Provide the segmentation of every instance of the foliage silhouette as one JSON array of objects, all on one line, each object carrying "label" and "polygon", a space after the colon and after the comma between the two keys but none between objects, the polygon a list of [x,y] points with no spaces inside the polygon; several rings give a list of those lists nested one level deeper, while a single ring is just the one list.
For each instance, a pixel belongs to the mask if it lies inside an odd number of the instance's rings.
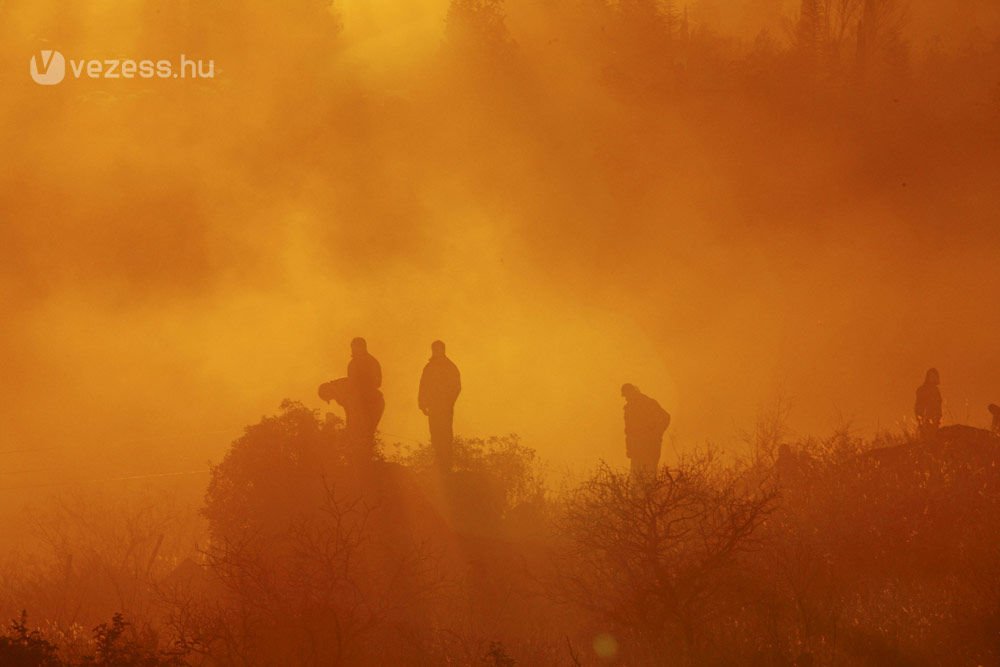
[{"label": "foliage silhouette", "polygon": [[12,667],[56,667],[62,664],[58,657],[57,647],[42,637],[38,630],[29,630],[27,624],[27,611],[22,611],[21,616],[17,619],[12,620],[9,628],[5,634],[0,637],[0,664]]}]

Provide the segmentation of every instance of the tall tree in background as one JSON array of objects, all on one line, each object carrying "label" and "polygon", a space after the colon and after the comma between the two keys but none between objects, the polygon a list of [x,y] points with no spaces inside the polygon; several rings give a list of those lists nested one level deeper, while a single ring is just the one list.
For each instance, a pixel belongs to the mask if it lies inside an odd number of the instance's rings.
[{"label": "tall tree in background", "polygon": [[856,43],[854,66],[861,79],[865,79],[874,69],[891,70],[901,62],[903,42],[902,35],[908,12],[907,0],[801,0],[799,18],[795,28],[794,41],[795,47],[809,70],[814,73],[839,74],[849,63],[844,60],[847,44]]},{"label": "tall tree in background", "polygon": [[857,31],[857,69],[859,78],[863,81],[870,79],[878,74],[897,75],[905,60],[905,51],[902,34],[908,18],[909,8],[907,0],[861,0],[862,4]]},{"label": "tall tree in background", "polygon": [[829,40],[829,34],[830,30],[828,8],[828,0],[802,0],[799,19],[796,31],[796,44],[811,69],[819,66],[824,62]]},{"label": "tall tree in background", "polygon": [[612,9],[609,36],[609,66],[606,73],[611,82],[617,87],[646,95],[653,91],[662,92],[670,89],[674,79],[678,39],[686,29],[681,13],[677,11],[673,1],[643,0],[620,0]]},{"label": "tall tree in background", "polygon": [[835,61],[839,62],[842,55],[842,48],[847,41],[853,38],[856,30],[861,7],[863,0],[823,0],[827,17],[828,37],[831,54]]}]

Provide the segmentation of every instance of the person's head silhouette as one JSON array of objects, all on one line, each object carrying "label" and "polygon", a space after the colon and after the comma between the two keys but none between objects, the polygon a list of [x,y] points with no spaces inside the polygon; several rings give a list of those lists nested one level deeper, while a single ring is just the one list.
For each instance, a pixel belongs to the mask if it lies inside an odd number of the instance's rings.
[{"label": "person's head silhouette", "polygon": [[924,384],[929,385],[940,385],[940,378],[938,370],[936,368],[932,368],[927,371]]},{"label": "person's head silhouette", "polygon": [[445,343],[439,340],[435,340],[431,345],[432,357],[441,357],[445,356]]},{"label": "person's head silhouette", "polygon": [[352,356],[358,356],[367,353],[367,345],[365,339],[360,337],[355,337],[351,342],[351,346]]},{"label": "person's head silhouette", "polygon": [[640,394],[638,387],[630,383],[622,384],[621,391],[621,395],[628,401],[630,401]]}]

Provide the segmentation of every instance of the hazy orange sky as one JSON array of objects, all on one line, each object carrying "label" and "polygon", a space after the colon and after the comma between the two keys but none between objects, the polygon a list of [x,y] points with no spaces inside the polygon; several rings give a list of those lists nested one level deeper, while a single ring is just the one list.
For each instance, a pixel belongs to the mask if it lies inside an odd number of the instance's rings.
[{"label": "hazy orange sky", "polygon": [[[655,112],[607,94],[596,81],[596,65],[558,52],[534,3],[508,2],[508,27],[532,68],[532,102],[491,107],[446,84],[438,63],[447,3],[343,2],[339,37],[336,13],[253,2],[233,21],[226,7],[175,15],[170,2],[72,3],[12,1],[1,4],[0,265],[2,393],[0,451],[62,446],[71,451],[9,464],[18,469],[75,468],[67,460],[166,470],[218,458],[229,440],[288,396],[320,409],[316,385],[345,373],[350,337],[364,335],[385,369],[386,441],[424,438],[425,424],[415,405],[417,381],[432,339],[443,338],[464,376],[455,429],[464,436],[515,433],[557,463],[623,462],[619,385],[629,380],[659,399],[674,417],[668,454],[708,440],[730,445],[779,394],[791,402],[790,425],[799,433],[822,433],[846,419],[866,433],[901,422],[927,366],[941,368],[947,420],[984,425],[986,403],[1000,401],[997,191],[998,133],[987,134],[990,105],[952,81],[937,116],[907,115],[858,128],[791,118],[787,106],[711,95]],[[219,78],[200,82],[69,82],[49,89],[34,85],[27,74],[29,56],[41,47],[64,49],[68,57],[171,57],[181,52],[217,60]],[[926,3],[912,7],[911,41],[959,44],[975,31],[995,41],[1000,13],[995,3]],[[761,0],[732,3],[704,1],[690,5],[691,22],[748,41],[766,26],[784,40],[794,4]],[[979,127],[949,121],[948,99],[988,120]],[[316,50],[332,34],[336,48]]]}]

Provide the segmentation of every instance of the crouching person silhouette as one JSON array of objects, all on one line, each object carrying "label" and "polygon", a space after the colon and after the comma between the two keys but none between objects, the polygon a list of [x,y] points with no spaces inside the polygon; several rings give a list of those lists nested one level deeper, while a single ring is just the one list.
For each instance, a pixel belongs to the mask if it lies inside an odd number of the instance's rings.
[{"label": "crouching person silhouette", "polygon": [[356,382],[350,378],[341,378],[322,384],[319,388],[319,397],[326,402],[334,401],[344,409],[346,416],[346,432],[350,446],[365,458],[373,460],[375,447],[375,434],[384,410],[384,399],[381,391],[376,390],[374,395],[368,394],[359,389]]}]

